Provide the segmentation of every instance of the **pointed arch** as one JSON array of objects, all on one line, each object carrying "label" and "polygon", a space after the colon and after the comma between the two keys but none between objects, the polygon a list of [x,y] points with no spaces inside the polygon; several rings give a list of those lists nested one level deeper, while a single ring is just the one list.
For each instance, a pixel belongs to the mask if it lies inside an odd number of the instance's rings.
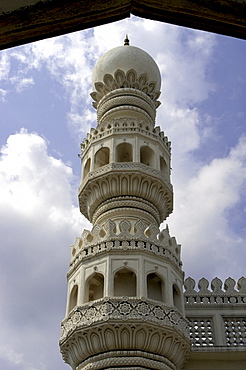
[{"label": "pointed arch", "polygon": [[96,169],[108,164],[109,164],[109,162],[110,152],[108,147],[101,147],[96,153],[94,157],[94,168]]},{"label": "pointed arch", "polygon": [[129,269],[124,267],[116,272],[114,276],[114,296],[119,297],[126,296],[131,297],[135,297],[136,295],[136,275],[133,271]]},{"label": "pointed arch", "polygon": [[84,166],[83,175],[83,179],[85,178],[90,171],[91,165],[91,160],[92,159],[88,158]]},{"label": "pointed arch", "polygon": [[155,167],[154,166],[155,161],[154,163],[155,158],[154,151],[148,146],[142,146],[140,149],[140,162],[151,167]]},{"label": "pointed arch", "polygon": [[133,161],[132,150],[132,145],[128,143],[125,142],[120,144],[116,146],[116,162],[131,162]]},{"label": "pointed arch", "polygon": [[104,276],[100,273],[95,273],[87,279],[85,293],[85,302],[92,301],[102,298],[103,298],[104,294]]},{"label": "pointed arch", "polygon": [[147,276],[147,297],[151,299],[163,302],[165,302],[165,297],[164,284],[163,280],[160,276],[155,273],[149,273]]},{"label": "pointed arch", "polygon": [[78,285],[76,285],[78,284],[74,285],[71,291],[69,298],[69,303],[68,312],[69,312],[77,305],[78,295]]},{"label": "pointed arch", "polygon": [[182,312],[182,305],[181,301],[182,297],[179,289],[176,284],[173,284],[173,304],[178,310]]},{"label": "pointed arch", "polygon": [[168,178],[169,173],[168,168],[166,161],[163,156],[160,156],[160,170],[166,178],[167,176]]}]

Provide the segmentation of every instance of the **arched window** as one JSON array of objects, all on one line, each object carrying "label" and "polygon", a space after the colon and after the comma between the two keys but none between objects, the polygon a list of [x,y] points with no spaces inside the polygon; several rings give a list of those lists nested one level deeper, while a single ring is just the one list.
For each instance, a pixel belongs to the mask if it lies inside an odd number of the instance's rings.
[{"label": "arched window", "polygon": [[119,162],[132,162],[132,145],[128,143],[120,143],[116,148],[116,161]]},{"label": "arched window", "polygon": [[164,285],[162,280],[158,275],[154,273],[151,273],[147,275],[147,297],[151,299],[164,302]]},{"label": "arched window", "polygon": [[161,155],[160,158],[160,169],[163,174],[163,175],[168,176],[168,169],[167,164],[165,160]]},{"label": "arched window", "polygon": [[176,308],[180,311],[182,311],[181,296],[180,292],[178,287],[174,284],[173,287],[173,303]]},{"label": "arched window", "polygon": [[140,162],[151,167],[154,167],[154,151],[148,146],[142,146],[140,149]]},{"label": "arched window", "polygon": [[105,147],[103,147],[97,151],[94,158],[94,167],[95,169],[103,166],[108,164],[109,162],[109,148]]},{"label": "arched window", "polygon": [[91,164],[91,160],[89,157],[85,164],[83,172],[83,178],[85,178],[90,171]]},{"label": "arched window", "polygon": [[134,272],[126,268],[122,268],[122,269],[116,272],[114,276],[114,296],[119,297],[125,296],[132,297],[136,296],[136,276]]},{"label": "arched window", "polygon": [[78,285],[74,285],[70,294],[69,301],[69,307],[68,311],[70,312],[77,304],[78,292]]},{"label": "arched window", "polygon": [[104,294],[104,277],[103,275],[99,273],[96,273],[90,277],[87,282],[86,287],[86,297],[85,301],[93,301],[102,298]]}]

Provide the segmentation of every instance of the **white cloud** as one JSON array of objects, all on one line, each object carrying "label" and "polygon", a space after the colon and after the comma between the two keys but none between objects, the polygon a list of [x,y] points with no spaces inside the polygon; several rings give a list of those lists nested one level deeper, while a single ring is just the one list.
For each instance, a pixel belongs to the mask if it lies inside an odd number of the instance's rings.
[{"label": "white cloud", "polygon": [[[47,150],[47,143],[45,139],[34,133],[29,133],[23,129],[18,133],[10,136],[5,146],[1,149],[0,172],[0,185],[1,189],[0,198],[0,232],[2,236],[1,246],[0,275],[1,300],[0,305],[1,316],[0,320],[1,332],[0,347],[9,348],[4,357],[8,364],[13,353],[12,361],[22,370],[31,369],[39,370],[48,368],[42,363],[55,364],[51,367],[58,370],[62,364],[62,359],[57,365],[57,359],[60,355],[54,344],[58,342],[60,321],[64,316],[66,288],[65,276],[69,261],[69,246],[89,223],[84,220],[72,201],[73,196],[72,191],[73,174],[71,169],[60,160],[48,155]],[[25,359],[21,354],[25,354]]]},{"label": "white cloud", "polygon": [[[177,185],[175,191],[176,204],[174,213],[171,217],[169,222],[174,230],[178,239],[182,244],[185,267],[188,275],[191,270],[197,279],[203,275],[211,278],[216,274],[225,279],[229,274],[238,278],[244,274],[245,249],[245,235],[236,234],[231,226],[227,211],[237,207],[239,203],[243,201],[244,191],[246,184],[246,137],[241,137],[236,147],[232,148],[226,158],[215,158],[207,165],[201,167],[197,174],[185,183],[177,180]],[[242,255],[238,260],[238,254]]]}]

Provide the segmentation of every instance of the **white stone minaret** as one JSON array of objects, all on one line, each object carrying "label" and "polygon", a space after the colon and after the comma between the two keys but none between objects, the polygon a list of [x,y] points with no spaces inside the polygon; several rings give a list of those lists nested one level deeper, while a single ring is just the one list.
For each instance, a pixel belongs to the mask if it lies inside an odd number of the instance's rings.
[{"label": "white stone minaret", "polygon": [[93,104],[97,111],[98,124],[96,129],[92,129],[82,144],[82,178],[79,190],[79,201],[81,213],[94,225],[91,231],[84,230],[81,236],[71,248],[71,261],[68,276],[68,295],[66,317],[62,323],[62,331],[60,345],[64,361],[76,370],[95,369],[181,369],[186,361],[190,348],[188,324],[184,316],[182,264],[180,258],[180,247],[174,238],[169,236],[168,227],[159,233],[159,225],[172,212],[173,202],[173,190],[170,181],[170,143],[159,127],[155,127],[156,109],[159,105],[161,79],[159,70],[154,60],[144,51],[136,47],[130,46],[127,37],[124,45],[113,49],[106,53],[97,63],[93,73]]}]

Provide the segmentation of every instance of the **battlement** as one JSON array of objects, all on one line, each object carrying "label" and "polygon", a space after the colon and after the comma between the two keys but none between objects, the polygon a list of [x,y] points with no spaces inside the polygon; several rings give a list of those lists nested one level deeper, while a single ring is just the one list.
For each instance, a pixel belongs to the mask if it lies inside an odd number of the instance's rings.
[{"label": "battlement", "polygon": [[84,230],[80,238],[76,238],[75,244],[71,246],[71,256],[70,271],[73,270],[82,259],[87,259],[98,254],[109,251],[112,249],[121,251],[124,250],[138,251],[145,250],[152,254],[158,255],[168,259],[180,269],[182,265],[180,258],[180,252],[181,246],[176,241],[175,237],[170,237],[168,226],[160,232],[158,228],[154,225],[147,225],[144,220],[139,220],[133,224],[129,220],[124,219],[118,225],[111,220],[108,220],[103,227],[96,225],[90,230],[92,231]]},{"label": "battlement", "polygon": [[190,336],[193,347],[210,347],[217,346],[226,347],[232,350],[243,348],[246,344],[246,313],[245,309],[246,299],[246,277],[241,277],[237,282],[230,277],[226,279],[224,283],[217,277],[212,280],[209,289],[209,281],[203,278],[198,281],[198,291],[195,290],[195,280],[189,277],[185,281],[184,285],[186,289],[184,293],[185,307],[185,314],[190,323]]},{"label": "battlement", "polygon": [[89,132],[81,145],[81,149],[83,156],[88,148],[90,143],[101,139],[113,134],[122,133],[126,134],[128,133],[132,134],[137,132],[142,133],[147,136],[156,140],[157,139],[166,149],[170,154],[171,150],[171,143],[160,128],[159,126],[156,127],[137,118],[121,118],[117,119],[113,119],[105,125],[101,125],[96,128],[91,128]]},{"label": "battlement", "polygon": [[186,305],[197,305],[201,306],[208,305],[225,305],[246,304],[246,277],[241,277],[237,282],[233,279],[229,277],[225,281],[223,286],[224,290],[222,288],[223,283],[218,277],[214,278],[211,282],[211,289],[209,289],[209,282],[207,279],[203,278],[199,280],[198,285],[199,290],[197,292],[195,289],[195,280],[190,277],[185,280],[184,285],[186,289],[184,293],[185,301]]}]

